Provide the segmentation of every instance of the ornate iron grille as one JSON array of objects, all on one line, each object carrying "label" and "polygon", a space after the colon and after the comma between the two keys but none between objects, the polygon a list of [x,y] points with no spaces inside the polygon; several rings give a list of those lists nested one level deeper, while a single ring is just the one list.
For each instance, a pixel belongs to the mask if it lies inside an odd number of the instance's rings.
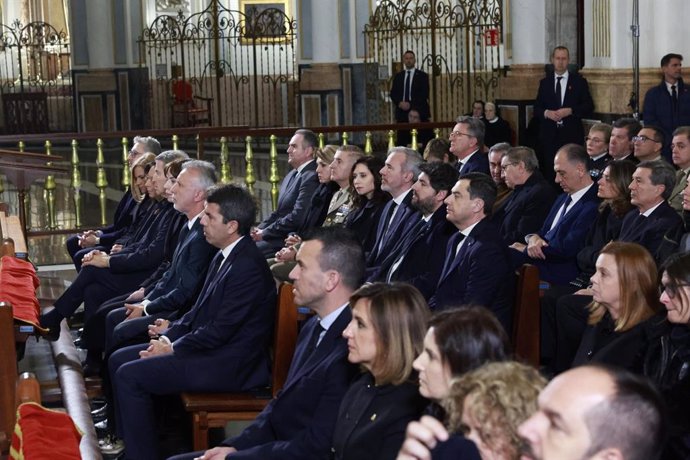
[{"label": "ornate iron grille", "polygon": [[298,80],[294,58],[294,44],[296,37],[296,22],[282,11],[274,8],[260,9],[248,8],[245,12],[226,9],[218,0],[213,0],[205,10],[185,17],[181,11],[177,16],[160,15],[144,30],[139,40],[143,66],[148,67],[151,122],[151,127],[158,128],[195,124],[196,114],[191,120],[183,116],[181,122],[176,104],[190,102],[193,108],[202,112],[208,107],[210,114],[208,119],[201,113],[202,122],[218,126],[248,126],[253,127],[289,125],[295,120]]},{"label": "ornate iron grille", "polygon": [[10,25],[0,24],[0,94],[2,98],[4,132],[8,134],[23,133],[38,133],[52,131],[74,131],[74,123],[69,40],[65,31],[58,31],[50,24],[43,22],[32,22],[24,25],[18,19]]},{"label": "ornate iron grille", "polygon": [[501,65],[502,9],[500,0],[382,0],[365,27],[367,75],[367,111],[370,123],[389,122],[393,120],[391,103],[388,94],[395,73],[402,69],[401,60],[403,53],[409,49],[416,53],[417,67],[430,74],[430,99],[433,121],[453,120],[459,115],[469,112],[474,99],[493,100],[499,77]]}]

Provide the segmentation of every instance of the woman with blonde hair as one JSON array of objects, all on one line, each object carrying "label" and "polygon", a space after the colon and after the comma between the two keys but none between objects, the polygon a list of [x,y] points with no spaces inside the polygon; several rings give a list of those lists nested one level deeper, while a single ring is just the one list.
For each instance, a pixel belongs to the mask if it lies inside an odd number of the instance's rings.
[{"label": "woman with blonde hair", "polygon": [[335,459],[358,459],[369,458],[382,460],[395,458],[404,438],[405,428],[408,422],[419,417],[428,402],[419,395],[412,363],[421,351],[429,309],[423,297],[415,287],[400,283],[374,283],[363,286],[351,296],[352,320],[343,333],[348,343],[348,361],[360,366],[363,372],[352,384],[342,401],[335,427],[332,452]]},{"label": "woman with blonde hair", "polygon": [[[535,368],[516,362],[507,361],[487,364],[464,375],[453,381],[449,394],[444,403],[449,415],[448,428],[450,432],[461,433],[476,444],[482,460],[509,460],[519,458],[521,441],[517,431],[519,425],[537,411],[537,397],[547,382]],[[448,441],[439,445],[433,452],[433,459],[457,458],[450,453],[455,451],[453,446],[458,435],[451,435]]]},{"label": "woman with blonde hair", "polygon": [[656,263],[650,253],[643,247],[635,243],[618,242],[614,241],[606,245],[601,251],[596,263],[596,273],[591,277],[593,301],[589,306],[588,326],[585,330],[573,363],[573,367],[593,362],[615,365],[636,372],[641,370],[643,357],[647,347],[646,327],[655,315],[661,311],[661,305],[658,298]]}]

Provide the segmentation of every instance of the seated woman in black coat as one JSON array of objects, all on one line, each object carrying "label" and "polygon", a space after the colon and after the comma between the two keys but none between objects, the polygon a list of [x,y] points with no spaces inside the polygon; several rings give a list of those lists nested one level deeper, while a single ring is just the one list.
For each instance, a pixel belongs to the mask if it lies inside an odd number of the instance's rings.
[{"label": "seated woman in black coat", "polygon": [[648,343],[647,339],[648,329],[654,321],[659,321],[659,317],[655,316],[661,309],[658,297],[656,263],[648,251],[637,243],[611,242],[603,248],[596,262],[596,273],[591,277],[593,301],[589,307],[590,313],[587,326],[573,363],[573,367],[593,362],[614,365],[635,372],[640,372]]},{"label": "seated woman in black coat", "polygon": [[670,438],[663,456],[664,459],[690,459],[690,252],[671,256],[664,265],[661,281],[663,289],[660,299],[667,311],[667,320],[658,326],[652,336],[650,345],[645,358],[644,374],[656,384],[667,403],[670,425]]},{"label": "seated woman in black coat", "polygon": [[394,459],[402,443],[407,423],[419,417],[428,402],[420,396],[412,366],[414,358],[421,350],[429,310],[424,298],[413,286],[400,283],[387,284],[375,283],[363,286],[351,296],[352,320],[343,333],[348,342],[348,361],[361,366],[365,372],[354,381],[342,401],[335,427],[332,452],[335,459]]},{"label": "seated woman in black coat", "polygon": [[373,248],[376,241],[376,232],[383,208],[391,197],[388,193],[381,190],[381,178],[380,171],[384,165],[384,161],[374,156],[367,156],[355,162],[351,178],[351,186],[354,191],[352,208],[345,222],[345,227],[353,231],[362,245],[366,256]]}]

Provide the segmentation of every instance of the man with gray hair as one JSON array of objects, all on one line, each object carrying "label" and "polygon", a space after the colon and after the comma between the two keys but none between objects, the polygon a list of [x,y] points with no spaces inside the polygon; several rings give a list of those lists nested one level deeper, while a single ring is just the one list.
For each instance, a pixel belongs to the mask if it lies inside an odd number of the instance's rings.
[{"label": "man with gray hair", "polygon": [[489,165],[487,155],[482,151],[484,140],[485,127],[483,122],[480,118],[466,117],[460,117],[449,136],[450,144],[450,151],[458,160],[456,168],[460,174],[466,174],[470,172],[479,172],[490,175]]},{"label": "man with gray hair", "polygon": [[217,249],[206,241],[200,222],[208,189],[215,185],[217,179],[216,170],[212,163],[200,160],[192,160],[184,164],[176,181],[170,190],[172,202],[175,209],[186,216],[187,221],[180,232],[177,244],[169,266],[158,282],[147,287],[143,285],[139,289],[115,298],[103,303],[84,325],[84,337],[88,349],[87,365],[84,369],[85,375],[94,375],[99,371],[103,351],[111,352],[122,344],[129,343],[138,338],[145,342],[149,323],[153,324],[159,318],[170,320],[180,317],[193,302],[203,282],[210,262]]},{"label": "man with gray hair", "polygon": [[556,198],[556,193],[553,187],[548,183],[539,170],[539,165],[535,152],[529,147],[518,146],[509,149],[507,153],[501,160],[501,174],[508,188],[513,189],[513,194],[494,215],[492,219],[500,229],[501,236],[508,245],[524,241],[526,236],[538,232],[545,220]]},{"label": "man with gray hair", "polygon": [[494,144],[489,150],[488,157],[490,173],[493,180],[497,187],[497,197],[492,210],[494,214],[502,206],[512,193],[512,189],[507,187],[501,173],[501,161],[511,147],[510,143],[504,142]]},{"label": "man with gray hair", "polygon": [[380,171],[382,184],[381,189],[391,194],[392,198],[384,207],[378,226],[376,241],[373,249],[367,258],[367,269],[369,274],[373,274],[398,241],[418,220],[417,212],[412,206],[412,186],[416,181],[420,173],[419,166],[423,161],[421,155],[416,151],[406,147],[397,146],[390,150],[384,166]]},{"label": "man with gray hair", "polygon": [[[130,190],[126,190],[116,209],[111,225],[94,230],[88,230],[68,238],[66,242],[67,250],[75,265],[78,272],[81,268],[81,262],[84,255],[94,249],[109,251],[113,244],[125,233],[132,222],[137,203],[133,198]],[[131,168],[135,161],[148,152],[158,155],[161,151],[160,143],[154,137],[134,136],[133,145],[127,156],[128,168]]]},{"label": "man with gray hair", "polygon": [[654,257],[660,266],[669,255],[677,250],[677,245],[684,230],[683,220],[667,201],[671,194],[675,183],[675,169],[664,160],[640,162],[633,174],[632,181],[629,187],[631,194],[631,202],[637,209],[631,211],[624,217],[619,238],[621,241],[635,242],[645,247]]}]

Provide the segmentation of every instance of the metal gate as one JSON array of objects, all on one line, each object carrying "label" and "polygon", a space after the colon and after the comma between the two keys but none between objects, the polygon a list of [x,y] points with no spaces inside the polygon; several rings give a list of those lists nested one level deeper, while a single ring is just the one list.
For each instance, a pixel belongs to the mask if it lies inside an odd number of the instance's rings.
[{"label": "metal gate", "polygon": [[148,68],[151,122],[151,127],[194,126],[201,123],[218,126],[245,126],[254,127],[290,125],[296,120],[296,106],[298,86],[294,52],[297,23],[278,8],[264,8],[261,4],[250,5],[243,12],[226,9],[218,0],[212,0],[205,10],[185,18],[181,11],[177,16],[158,16],[149,27],[145,29],[139,41],[143,64]]},{"label": "metal gate", "polygon": [[3,131],[8,134],[27,133],[41,133],[51,131],[74,131],[73,102],[71,80],[70,49],[69,39],[64,31],[58,31],[50,24],[43,22],[32,22],[24,25],[18,19],[10,25],[0,24],[0,96],[2,100]]},{"label": "metal gate", "polygon": [[493,100],[501,69],[502,6],[500,0],[382,0],[365,27],[367,75],[367,103],[368,123],[390,122],[393,118],[392,105],[388,96],[394,74],[402,69],[401,58],[407,49],[414,51],[417,57],[417,67],[430,74],[431,113],[434,121],[448,121],[470,111],[473,99]]}]

